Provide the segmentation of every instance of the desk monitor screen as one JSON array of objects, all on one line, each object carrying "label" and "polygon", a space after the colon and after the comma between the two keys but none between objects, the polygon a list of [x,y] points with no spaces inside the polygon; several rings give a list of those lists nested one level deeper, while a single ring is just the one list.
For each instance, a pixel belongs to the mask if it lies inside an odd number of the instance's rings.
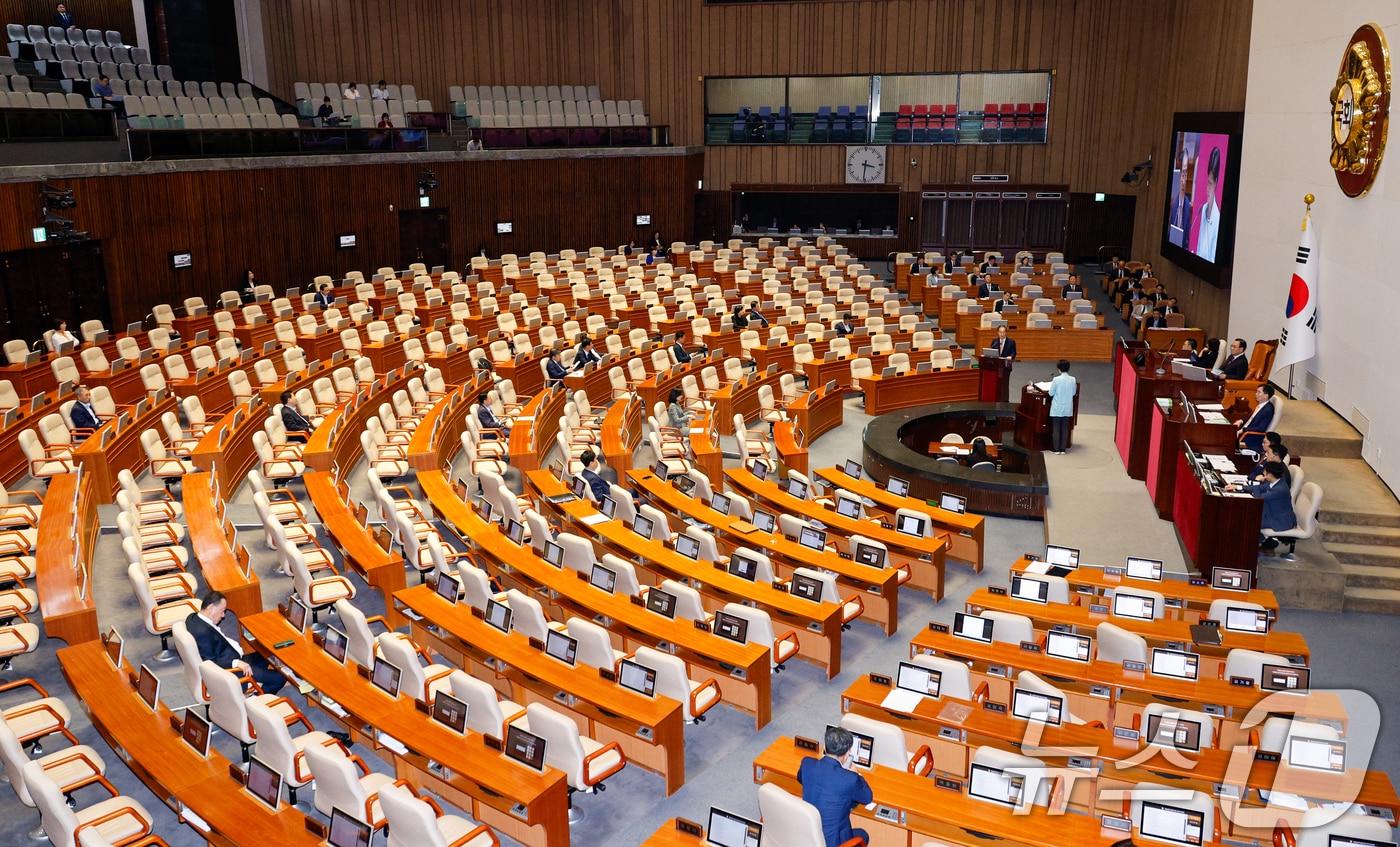
[{"label": "desk monitor screen", "polygon": [[[483,521],[488,523],[492,523],[492,504],[488,501],[483,500],[479,507],[480,516]],[[459,479],[459,483],[464,493],[467,484]],[[465,501],[465,493],[462,496]]]},{"label": "desk monitor screen", "polygon": [[820,602],[822,591],[822,582],[814,577],[799,573],[794,573],[791,579],[791,595],[815,602]]},{"label": "desk monitor screen", "polygon": [[668,467],[664,461],[658,461],[653,470],[654,474],[660,479],[664,481],[670,478]]},{"label": "desk monitor screen", "polygon": [[1126,562],[1126,574],[1129,578],[1153,581],[1161,581],[1163,561],[1132,557],[1127,557]]},{"label": "desk monitor screen", "polygon": [[700,545],[698,540],[688,535],[680,535],[676,537],[675,546],[675,550],[681,555],[692,560],[698,560],[700,553]]},{"label": "desk monitor screen", "polygon": [[339,663],[343,665],[346,659],[348,639],[344,633],[333,627],[328,626],[325,633],[324,648],[325,652]]},{"label": "desk monitor screen", "polygon": [[1112,609],[1114,616],[1127,617],[1144,620],[1153,620],[1155,616],[1155,598],[1120,592],[1114,594]]},{"label": "desk monitor screen", "polygon": [[631,528],[635,533],[650,540],[653,536],[654,522],[651,518],[641,515],[637,515],[634,519]]},{"label": "desk monitor screen", "polygon": [[1195,753],[1201,751],[1201,722],[1182,718],[1174,713],[1160,714],[1149,714],[1147,720],[1147,730],[1143,738],[1144,742],[1149,745],[1171,747],[1182,751]]},{"label": "desk monitor screen", "polygon": [[1199,664],[1199,655],[1194,653],[1157,648],[1153,648],[1151,658],[1151,674],[1170,677],[1186,680],[1198,680]]},{"label": "desk monitor screen", "polygon": [[186,743],[203,757],[207,757],[209,752],[210,726],[209,721],[191,707],[186,709],[181,731],[182,738]]},{"label": "desk monitor screen", "polygon": [[[849,761],[858,767],[869,769],[873,762],[873,748],[874,740],[872,736],[848,730],[853,738],[853,743],[849,755]],[[829,733],[837,727],[828,724],[825,731]]]},{"label": "desk monitor screen", "polygon": [[688,476],[680,476],[676,478],[676,487],[678,491],[684,495],[689,496],[696,487],[696,483],[694,479]]},{"label": "desk monitor screen", "polygon": [[970,765],[969,796],[981,800],[1012,808],[1021,806],[1025,783],[1025,776],[1021,774],[1008,773],[1002,770],[978,763],[974,763]]},{"label": "desk monitor screen", "polygon": [[1015,598],[1043,604],[1048,602],[1049,582],[1020,575],[1013,575],[1011,583],[1011,595]]},{"label": "desk monitor screen", "polygon": [[759,482],[766,481],[768,470],[766,463],[761,462],[755,462],[751,470]]},{"label": "desk monitor screen", "polygon": [[717,635],[741,644],[747,644],[747,635],[748,621],[744,618],[721,611],[715,613],[713,624],[713,630]]},{"label": "desk monitor screen", "polygon": [[756,579],[758,567],[758,561],[736,553],[730,557],[728,568],[729,573],[752,582]]},{"label": "desk monitor screen", "polygon": [[961,496],[947,493],[942,493],[940,500],[940,506],[943,510],[961,514],[966,514],[966,498]]},{"label": "desk monitor screen", "polygon": [[121,665],[124,645],[124,641],[122,637],[114,627],[111,627],[103,637],[103,643],[104,649],[115,668],[120,669]]},{"label": "desk monitor screen", "polygon": [[861,503],[857,500],[845,497],[838,497],[836,503],[836,510],[839,515],[851,519],[859,519],[861,512]]},{"label": "desk monitor screen", "polygon": [[776,528],[776,518],[774,514],[766,511],[759,510],[754,512],[754,524],[759,531],[772,534]]},{"label": "desk monitor screen", "polygon": [[460,735],[465,735],[467,718],[469,709],[468,704],[444,691],[439,690],[435,694],[431,715],[432,719]]},{"label": "desk monitor screen", "polygon": [[674,619],[677,600],[676,595],[655,587],[648,589],[646,600],[646,606],[649,610],[669,619]]},{"label": "desk monitor screen", "polygon": [[562,546],[553,541],[546,541],[544,549],[544,560],[549,564],[557,568],[562,568],[564,552]]},{"label": "desk monitor screen", "polygon": [[1017,687],[1013,690],[1012,705],[1012,715],[1018,718],[1043,722],[1049,725],[1057,726],[1061,724],[1063,712],[1063,698]]},{"label": "desk monitor screen", "polygon": [[991,619],[961,612],[954,612],[954,624],[952,633],[956,636],[991,644],[994,623]]},{"label": "desk monitor screen", "polygon": [[650,668],[631,660],[623,659],[620,663],[620,672],[618,680],[623,687],[648,697],[653,697],[655,693],[656,670]]},{"label": "desk monitor screen", "polygon": [[507,728],[507,735],[504,752],[507,757],[523,764],[536,771],[544,771],[545,739],[510,724]]},{"label": "desk monitor screen", "polygon": [[246,788],[257,799],[274,811],[278,811],[282,780],[282,776],[266,763],[254,755],[250,758]]},{"label": "desk monitor screen", "polygon": [[884,568],[886,563],[886,549],[863,542],[857,542],[854,547],[853,559],[860,564],[878,568]]},{"label": "desk monitor screen", "polygon": [[592,567],[590,578],[590,584],[610,594],[614,592],[616,580],[616,572],[600,564],[595,563]]},{"label": "desk monitor screen", "polygon": [[855,479],[861,479],[863,472],[862,465],[852,460],[846,460],[843,465],[842,469],[845,474]]},{"label": "desk monitor screen", "polygon": [[572,478],[571,485],[571,492],[577,498],[581,500],[587,499],[588,484],[586,479],[580,473]]},{"label": "desk monitor screen", "polygon": [[806,499],[807,485],[802,480],[790,477],[786,483],[786,489],[788,494],[798,499]]},{"label": "desk monitor screen", "polygon": [[1079,549],[1055,545],[1047,545],[1045,560],[1049,565],[1072,569],[1078,568],[1080,553]]},{"label": "desk monitor screen", "polygon": [[616,515],[617,505],[616,501],[609,495],[604,495],[599,502],[599,511],[608,519],[615,519]]},{"label": "desk monitor screen", "polygon": [[332,811],[327,839],[327,847],[369,847],[373,831],[369,824],[359,821],[344,812],[336,806]]},{"label": "desk monitor screen", "polygon": [[1309,688],[1310,668],[1304,666],[1263,664],[1261,668],[1260,679],[1260,686],[1261,690],[1276,691],[1306,692]]},{"label": "desk monitor screen", "polygon": [[941,682],[941,672],[912,663],[901,661],[899,665],[896,680],[896,686],[901,689],[932,697],[939,697]]},{"label": "desk monitor screen", "polygon": [[143,663],[140,668],[137,684],[138,694],[148,707],[156,710],[159,699],[160,679]]},{"label": "desk monitor screen", "polygon": [[380,657],[376,657],[374,663],[371,674],[371,681],[373,685],[392,697],[397,697],[399,693],[402,674],[402,669]]},{"label": "desk monitor screen", "polygon": [[1187,845],[1201,845],[1203,840],[1204,813],[1143,800],[1141,807],[1140,833],[1147,838]]},{"label": "desk monitor screen", "polygon": [[546,632],[545,647],[546,654],[570,666],[576,665],[577,640],[563,633],[551,629]]},{"label": "desk monitor screen", "polygon": [[921,538],[925,536],[926,518],[908,515],[902,515],[898,517],[896,525],[896,531],[903,534]]},{"label": "desk monitor screen", "polygon": [[1294,767],[1333,773],[1343,773],[1345,769],[1346,741],[1293,736],[1288,739],[1287,763]]},{"label": "desk monitor screen", "polygon": [[722,515],[728,516],[730,513],[730,508],[731,504],[729,496],[724,494],[717,493],[713,494],[709,506]]},{"label": "desk monitor screen", "polygon": [[1092,636],[1087,636],[1055,631],[1050,631],[1047,635],[1046,654],[1058,658],[1085,663],[1089,662],[1092,644]]},{"label": "desk monitor screen", "polygon": [[511,629],[512,617],[512,611],[509,606],[493,599],[488,599],[485,615],[485,621],[502,632],[508,633]]},{"label": "desk monitor screen", "polygon": [[706,843],[712,847],[760,847],[762,831],[761,824],[733,814],[716,807],[711,807],[706,832]]},{"label": "desk monitor screen", "polygon": [[518,546],[523,545],[523,526],[520,522],[509,517],[506,524],[506,534],[510,541]]},{"label": "desk monitor screen", "polygon": [[1226,607],[1224,626],[1226,631],[1243,633],[1264,634],[1270,629],[1267,610],[1249,608],[1233,607]]},{"label": "desk monitor screen", "polygon": [[1247,570],[1242,569],[1220,568],[1212,568],[1212,587],[1217,589],[1246,592],[1250,590],[1251,584],[1251,573]]},{"label": "desk monitor screen", "polygon": [[900,497],[907,496],[909,488],[909,483],[902,479],[890,476],[886,484],[886,491],[892,495]]},{"label": "desk monitor screen", "polygon": [[1349,836],[1330,834],[1327,847],[1396,847],[1396,843],[1392,841],[1378,841]]},{"label": "desk monitor screen", "polygon": [[799,542],[802,546],[819,551],[824,549],[826,544],[826,532],[818,530],[805,526],[800,529]]}]

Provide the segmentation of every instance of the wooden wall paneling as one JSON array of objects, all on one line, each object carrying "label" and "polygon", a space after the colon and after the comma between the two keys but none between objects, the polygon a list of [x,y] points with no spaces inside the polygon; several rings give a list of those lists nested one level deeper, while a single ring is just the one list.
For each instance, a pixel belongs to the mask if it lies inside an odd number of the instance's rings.
[{"label": "wooden wall paneling", "polygon": [[[78,0],[78,2],[67,3],[68,11],[73,14],[77,25],[85,29],[118,30],[122,35],[125,43],[135,45],[138,39],[131,0]],[[53,18],[57,4],[56,0],[0,0],[0,23],[41,24],[46,27],[53,25]]]}]

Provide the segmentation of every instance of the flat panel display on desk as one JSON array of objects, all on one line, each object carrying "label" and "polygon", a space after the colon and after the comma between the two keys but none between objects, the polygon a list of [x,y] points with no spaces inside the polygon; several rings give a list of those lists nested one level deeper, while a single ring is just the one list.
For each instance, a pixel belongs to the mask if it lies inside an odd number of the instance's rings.
[{"label": "flat panel display on desk", "polygon": [[1160,250],[1162,256],[1212,284],[1224,288],[1230,287],[1235,236],[1243,117],[1241,112],[1193,112],[1175,114],[1169,148],[1171,157],[1158,168],[1169,181]]}]

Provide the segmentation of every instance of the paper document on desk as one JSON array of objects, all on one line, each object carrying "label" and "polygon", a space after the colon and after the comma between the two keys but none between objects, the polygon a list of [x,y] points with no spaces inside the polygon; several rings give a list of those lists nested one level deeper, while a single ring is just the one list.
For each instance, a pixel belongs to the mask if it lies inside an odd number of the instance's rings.
[{"label": "paper document on desk", "polygon": [[1220,412],[1216,411],[1201,410],[1201,417],[1203,422],[1211,424],[1223,424],[1229,422],[1225,415]]},{"label": "paper document on desk", "polygon": [[1206,454],[1205,457],[1213,469],[1220,472],[1232,473],[1236,472],[1236,468],[1233,462],[1226,456],[1222,454]]},{"label": "paper document on desk", "polygon": [[1223,411],[1224,409],[1223,405],[1218,403],[1211,404],[1195,404],[1195,408],[1200,411]]},{"label": "paper document on desk", "polygon": [[601,513],[594,513],[578,519],[584,524],[590,526],[595,525],[610,520],[607,516]]},{"label": "paper document on desk", "polygon": [[1033,384],[1037,390],[1045,393],[1049,393],[1052,386],[1050,382],[1037,382]]},{"label": "paper document on desk", "polygon": [[1227,491],[1225,492],[1220,492],[1225,496],[1229,497],[1248,498],[1252,497],[1251,493],[1234,491],[1235,492]]},{"label": "paper document on desk", "polygon": [[881,704],[883,708],[901,712],[912,713],[925,697],[921,694],[910,690],[895,688],[883,699]]},{"label": "paper document on desk", "polygon": [[1024,570],[1025,573],[1043,575],[1048,573],[1050,566],[1048,562],[1037,560],[1028,563]]},{"label": "paper document on desk", "polygon": [[1224,473],[1220,475],[1222,480],[1225,484],[1244,485],[1248,483],[1248,479],[1247,475]]}]

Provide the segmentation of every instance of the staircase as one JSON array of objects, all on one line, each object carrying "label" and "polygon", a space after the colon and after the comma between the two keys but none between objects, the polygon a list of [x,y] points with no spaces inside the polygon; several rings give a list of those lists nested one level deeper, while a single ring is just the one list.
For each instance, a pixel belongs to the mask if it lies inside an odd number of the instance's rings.
[{"label": "staircase", "polygon": [[1323,546],[1337,559],[1346,575],[1343,610],[1400,614],[1400,514],[1390,514],[1328,511],[1324,508],[1319,523]]}]

